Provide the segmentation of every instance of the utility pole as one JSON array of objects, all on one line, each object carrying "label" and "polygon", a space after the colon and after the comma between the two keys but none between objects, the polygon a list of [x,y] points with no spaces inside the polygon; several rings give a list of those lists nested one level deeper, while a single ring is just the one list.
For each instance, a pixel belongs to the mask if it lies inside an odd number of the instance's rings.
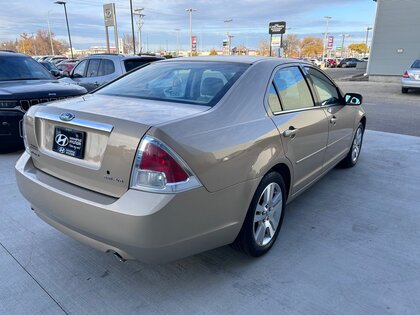
[{"label": "utility pole", "polygon": [[343,34],[345,33],[341,34],[338,36],[342,36],[342,40],[341,53],[341,57],[344,57],[344,47],[345,37],[351,36],[348,34]]},{"label": "utility pole", "polygon": [[130,12],[131,20],[132,36],[133,52],[134,55],[136,53],[135,42],[135,38],[134,25],[133,8],[132,4],[132,0],[130,0]]},{"label": "utility pole", "polygon": [[228,20],[224,20],[224,22],[227,26],[227,55],[230,55],[231,53],[231,36],[229,32],[229,26],[228,28],[229,23],[230,23],[234,20],[232,19],[226,19]]},{"label": "utility pole", "polygon": [[176,56],[180,55],[179,54],[179,33],[180,29],[177,28],[175,29],[176,33]]},{"label": "utility pole", "polygon": [[54,55],[54,49],[53,45],[51,32],[50,21],[50,14],[51,10],[49,11],[48,12],[48,27],[49,37],[51,49],[52,55]]},{"label": "utility pole", "polygon": [[366,55],[368,51],[368,43],[369,35],[369,31],[373,29],[372,27],[367,27],[366,40],[366,49],[364,55],[365,58],[366,56]]},{"label": "utility pole", "polygon": [[71,56],[73,60],[74,59],[73,50],[71,39],[70,31],[69,26],[67,13],[66,6],[66,2],[64,1],[56,1],[55,4],[63,5],[64,7],[65,16],[67,27],[69,42],[71,52]]},{"label": "utility pole", "polygon": [[141,30],[144,23],[143,24],[142,20],[145,16],[143,13],[144,8],[138,8],[140,9],[135,9],[133,14],[138,16],[138,21],[137,25],[138,31],[138,36],[139,50],[139,54],[143,53],[142,52],[142,43]]},{"label": "utility pole", "polygon": [[189,8],[185,10],[188,12],[189,12],[190,31],[190,56],[192,56],[193,49],[192,34],[192,12],[197,11],[196,9]]},{"label": "utility pole", "polygon": [[322,65],[324,68],[325,64],[325,53],[327,37],[328,36],[329,20],[333,17],[327,16],[323,17],[326,19],[326,30],[324,38],[323,48],[322,61]]}]

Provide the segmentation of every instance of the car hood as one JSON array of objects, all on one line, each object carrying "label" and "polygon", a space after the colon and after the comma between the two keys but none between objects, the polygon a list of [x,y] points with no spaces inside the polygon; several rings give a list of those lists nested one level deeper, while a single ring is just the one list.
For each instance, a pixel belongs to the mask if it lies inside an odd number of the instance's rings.
[{"label": "car hood", "polygon": [[159,101],[106,95],[92,94],[88,94],[82,97],[58,102],[49,103],[48,107],[58,107],[70,111],[87,113],[127,120],[153,126],[184,118],[210,109],[212,107],[206,106],[194,105]]},{"label": "car hood", "polygon": [[0,81],[0,97],[8,99],[35,98],[47,97],[48,98],[64,96],[73,96],[85,94],[87,92],[84,88],[77,85],[61,82],[57,80],[24,80],[22,81]]}]

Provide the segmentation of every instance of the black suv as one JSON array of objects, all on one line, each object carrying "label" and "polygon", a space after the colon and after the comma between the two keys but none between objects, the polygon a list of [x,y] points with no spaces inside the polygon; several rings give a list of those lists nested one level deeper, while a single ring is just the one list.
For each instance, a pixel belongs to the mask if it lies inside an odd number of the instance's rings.
[{"label": "black suv", "polygon": [[21,125],[22,118],[30,106],[38,104],[71,97],[83,95],[87,92],[85,88],[72,84],[64,83],[57,80],[40,64],[32,58],[26,55],[14,52],[6,51],[0,51],[0,152],[11,151],[23,148],[23,143]]}]

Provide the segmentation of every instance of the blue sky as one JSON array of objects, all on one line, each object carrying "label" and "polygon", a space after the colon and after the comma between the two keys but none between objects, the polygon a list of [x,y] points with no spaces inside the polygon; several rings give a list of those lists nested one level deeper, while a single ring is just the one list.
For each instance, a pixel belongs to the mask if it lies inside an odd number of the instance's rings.
[{"label": "blue sky", "polygon": [[[198,9],[193,14],[193,32],[198,38],[199,49],[220,48],[223,40],[226,36],[227,26],[223,21],[229,19],[234,19],[229,25],[229,30],[234,37],[232,42],[233,46],[243,44],[250,48],[256,48],[260,40],[264,38],[268,39],[268,22],[285,20],[290,28],[288,32],[303,37],[308,35],[321,37],[325,29],[325,16],[332,16],[329,32],[339,41],[337,34],[344,33],[352,35],[345,41],[348,43],[364,41],[367,26],[373,26],[376,9],[376,3],[372,0],[244,0],[214,0],[210,1],[204,0],[191,1],[177,0],[133,0],[133,8],[144,8],[143,47],[147,44],[150,50],[155,50],[160,48],[174,50],[176,45],[176,28],[180,28],[179,39],[181,48],[187,49],[189,41],[189,22],[186,8]],[[23,32],[32,33],[41,28],[47,29],[47,18],[49,10],[52,31],[61,39],[67,39],[63,7],[46,0],[18,0],[12,1],[0,0],[0,40],[16,39]],[[67,7],[73,44],[76,49],[84,49],[90,46],[104,46],[106,41],[102,13],[102,5],[111,1],[95,0],[67,0]],[[129,0],[115,1],[119,35],[130,34],[131,30],[129,4]]]}]

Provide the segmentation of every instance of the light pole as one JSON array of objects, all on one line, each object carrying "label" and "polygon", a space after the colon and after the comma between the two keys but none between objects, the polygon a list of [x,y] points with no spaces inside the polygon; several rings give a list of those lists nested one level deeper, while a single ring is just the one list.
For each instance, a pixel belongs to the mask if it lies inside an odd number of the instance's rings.
[{"label": "light pole", "polygon": [[51,32],[50,21],[50,14],[51,10],[49,11],[48,12],[48,27],[49,37],[51,49],[52,55],[54,55],[54,49],[53,45]]},{"label": "light pole", "polygon": [[68,35],[70,48],[71,54],[72,59],[74,59],[73,50],[71,39],[70,31],[69,26],[67,13],[66,6],[66,2],[64,1],[56,1],[55,4],[63,5],[64,7],[65,16],[66,20]]},{"label": "light pole", "polygon": [[133,8],[132,4],[132,0],[130,0],[130,12],[131,20],[132,36],[133,52],[134,55],[136,53],[135,44],[135,38],[134,25]]},{"label": "light pole", "polygon": [[180,29],[178,28],[175,29],[176,33],[176,54],[178,57],[179,53],[179,33]]},{"label": "light pole", "polygon": [[[227,26],[227,49],[228,47],[227,55],[230,55],[231,53],[231,36],[229,32],[229,27]],[[234,20],[232,19],[223,20],[225,21],[223,22],[227,25],[232,22]]]},{"label": "light pole", "polygon": [[141,29],[143,25],[142,18],[146,16],[143,13],[144,8],[134,9],[134,14],[138,16],[138,34],[139,40],[138,38],[139,44],[139,54],[143,53],[142,52],[142,44]]},{"label": "light pole", "polygon": [[366,40],[366,49],[364,55],[365,58],[366,56],[366,55],[368,51],[368,45],[369,31],[373,29],[372,27],[367,27]]},{"label": "light pole", "polygon": [[326,19],[326,30],[324,38],[323,48],[322,59],[322,65],[324,68],[325,64],[325,53],[327,37],[328,36],[329,20],[333,17],[327,16],[323,17]]},{"label": "light pole", "polygon": [[193,45],[192,38],[192,12],[197,11],[196,9],[189,8],[185,10],[188,12],[189,12],[190,29],[190,56],[192,56]]},{"label": "light pole", "polygon": [[344,55],[344,45],[345,37],[349,37],[351,35],[349,34],[343,34],[345,33],[341,34],[338,36],[342,36],[342,40],[341,53],[341,57],[345,56]]}]

